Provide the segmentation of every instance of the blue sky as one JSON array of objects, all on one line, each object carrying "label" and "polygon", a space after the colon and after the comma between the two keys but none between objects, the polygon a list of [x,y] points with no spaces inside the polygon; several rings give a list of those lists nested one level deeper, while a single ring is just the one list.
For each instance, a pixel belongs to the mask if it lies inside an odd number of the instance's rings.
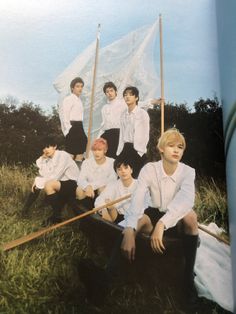
[{"label": "blue sky", "polygon": [[[101,23],[101,46],[108,44],[131,31],[148,24],[152,24],[161,13],[163,21],[164,69],[165,95],[166,101],[177,102],[187,102],[190,107],[199,98],[213,97],[215,92],[219,97],[219,79],[217,57],[217,43],[215,5],[215,0],[151,0],[147,1],[139,0],[120,1],[110,0],[43,0],[39,1],[35,0],[9,0],[0,2],[1,19],[0,24],[0,41],[1,45],[0,56],[0,98],[2,99],[8,95],[16,97],[20,102],[27,100],[41,105],[43,109],[48,109],[57,103],[58,95],[52,85],[54,80],[73,60],[84,49],[95,39],[98,23]],[[159,71],[159,59],[157,58],[157,71]]]}]

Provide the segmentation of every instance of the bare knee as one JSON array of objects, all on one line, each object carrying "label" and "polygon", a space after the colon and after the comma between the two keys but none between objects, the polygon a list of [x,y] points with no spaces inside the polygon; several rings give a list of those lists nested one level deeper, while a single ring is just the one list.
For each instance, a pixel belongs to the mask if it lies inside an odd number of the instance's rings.
[{"label": "bare knee", "polygon": [[197,235],[198,233],[198,229],[197,214],[193,210],[187,214],[182,220],[184,233],[193,235]]},{"label": "bare knee", "polygon": [[84,199],[86,196],[84,190],[79,187],[77,187],[76,192],[76,198],[80,200]]},{"label": "bare knee", "polygon": [[152,232],[153,228],[153,226],[149,217],[145,214],[138,220],[137,232],[142,232],[148,234],[150,234]]},{"label": "bare knee", "polygon": [[45,193],[48,195],[58,192],[60,190],[60,186],[61,186],[59,181],[50,181],[46,182],[46,183],[44,187]]}]

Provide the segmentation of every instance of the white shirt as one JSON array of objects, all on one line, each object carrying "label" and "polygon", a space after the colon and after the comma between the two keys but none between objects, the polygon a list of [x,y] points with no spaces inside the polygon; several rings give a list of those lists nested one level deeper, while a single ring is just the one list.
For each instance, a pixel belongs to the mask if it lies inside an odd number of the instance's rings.
[{"label": "white shirt", "polygon": [[71,127],[71,125],[70,121],[83,121],[83,105],[81,100],[79,97],[72,93],[72,94],[64,98],[64,99],[59,109],[59,119],[60,117],[62,131],[65,137],[68,134]]},{"label": "white shirt", "polygon": [[106,159],[104,163],[100,165],[96,163],[95,159],[92,157],[83,161],[81,169],[77,183],[79,187],[80,187],[84,190],[89,185],[93,186],[92,187],[94,191],[95,190],[101,187],[105,186],[111,182],[117,179],[117,176],[113,168],[114,159],[112,158],[106,157]]},{"label": "white shirt", "polygon": [[141,213],[143,213],[143,205],[145,197],[145,193],[149,191],[151,199],[151,203],[150,206],[155,207],[166,214],[160,219],[165,226],[165,229],[175,226],[177,222],[183,218],[194,206],[195,190],[194,182],[195,178],[195,170],[192,168],[180,162],[179,163],[173,175],[169,176],[164,172],[162,161],[147,163],[142,169],[138,178],[138,185],[132,197],[131,205],[125,217],[127,228],[128,226],[137,229],[137,222]]},{"label": "white shirt", "polygon": [[[112,201],[124,196],[128,194],[132,194],[136,188],[137,186],[137,180],[135,179],[132,180],[131,184],[127,187],[123,185],[122,181],[119,179],[115,181],[106,186],[106,187],[102,192],[96,199],[95,203],[95,207],[102,205],[106,203],[106,199],[110,199]],[[116,210],[117,208],[118,213],[124,215],[124,214],[129,207],[130,206],[131,198],[124,200],[116,204],[115,205]]]},{"label": "white shirt", "polygon": [[56,150],[52,158],[46,158],[40,157],[36,160],[36,164],[39,169],[39,175],[35,179],[35,183],[37,188],[42,189],[44,188],[46,182],[50,180],[61,180],[59,181],[73,180],[77,181],[79,174],[79,170],[76,164],[69,154],[64,151]]},{"label": "white shirt", "polygon": [[98,136],[99,137],[105,131],[111,129],[116,128],[120,129],[120,121],[121,115],[127,108],[127,106],[123,99],[120,99],[116,97],[115,99],[111,101],[107,104],[103,106],[101,111],[102,115],[102,122]]},{"label": "white shirt", "polygon": [[135,149],[141,157],[147,150],[147,146],[149,139],[149,130],[150,128],[149,123],[150,119],[148,114],[145,110],[140,108],[137,106],[130,112],[128,112],[128,107],[126,110],[121,116],[121,125],[120,132],[119,143],[117,151],[117,155],[121,154],[125,142],[129,142],[133,143]]}]

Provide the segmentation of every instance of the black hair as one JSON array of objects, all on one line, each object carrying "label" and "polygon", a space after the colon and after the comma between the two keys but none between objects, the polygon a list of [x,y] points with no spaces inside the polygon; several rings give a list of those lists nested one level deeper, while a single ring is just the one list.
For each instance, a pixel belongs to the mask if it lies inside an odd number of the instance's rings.
[{"label": "black hair", "polygon": [[133,166],[131,162],[130,164],[130,161],[124,158],[118,158],[120,157],[116,158],[114,162],[113,167],[115,171],[115,173],[120,166],[121,168],[121,165],[127,166],[131,166],[130,167],[133,171]]},{"label": "black hair", "polygon": [[77,83],[79,83],[83,84],[84,87],[84,82],[82,78],[78,77],[77,77],[73,79],[70,84],[70,87],[71,91],[73,87],[74,88]]},{"label": "black hair", "polygon": [[132,86],[128,86],[124,89],[123,93],[123,97],[125,96],[126,92],[128,92],[133,93],[131,94],[138,98],[137,103],[138,105],[139,97],[139,91],[137,87]]},{"label": "black hair", "polygon": [[114,83],[110,81],[111,82],[106,82],[103,87],[103,91],[106,95],[106,89],[108,88],[112,88],[116,91],[114,92],[117,92],[117,88],[115,84]]},{"label": "black hair", "polygon": [[57,146],[57,141],[54,137],[50,136],[44,136],[46,137],[42,138],[41,144],[42,142],[42,148],[53,146],[53,147]]}]

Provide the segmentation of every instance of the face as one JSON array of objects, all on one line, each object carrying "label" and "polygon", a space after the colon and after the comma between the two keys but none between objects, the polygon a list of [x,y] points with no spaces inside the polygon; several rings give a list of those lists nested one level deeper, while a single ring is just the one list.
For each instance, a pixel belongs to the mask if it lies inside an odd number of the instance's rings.
[{"label": "face", "polygon": [[82,92],[83,88],[83,84],[81,83],[76,83],[74,87],[72,89],[72,93],[76,95],[76,96],[80,96]]},{"label": "face", "polygon": [[121,164],[121,166],[120,167],[116,169],[117,174],[121,180],[126,180],[131,178],[132,176],[132,168],[128,165]]},{"label": "face", "polygon": [[160,148],[160,153],[161,151],[163,160],[167,161],[168,163],[175,164],[180,161],[183,155],[184,149],[183,143],[179,141],[170,141],[162,148]]},{"label": "face", "polygon": [[124,99],[127,105],[129,106],[136,105],[137,101],[138,101],[138,97],[137,97],[134,95],[133,95],[131,91],[126,91],[124,95]]},{"label": "face", "polygon": [[43,150],[43,154],[47,157],[53,157],[54,154],[57,148],[57,146],[47,146],[49,147],[45,147]]},{"label": "face", "polygon": [[93,154],[94,158],[96,161],[100,161],[105,157],[105,153],[104,149],[100,149],[96,148],[98,149],[93,150]]},{"label": "face", "polygon": [[112,88],[108,87],[107,89],[106,87],[106,91],[105,93],[108,100],[111,101],[115,99],[117,95],[117,92],[113,89],[115,88]]}]

